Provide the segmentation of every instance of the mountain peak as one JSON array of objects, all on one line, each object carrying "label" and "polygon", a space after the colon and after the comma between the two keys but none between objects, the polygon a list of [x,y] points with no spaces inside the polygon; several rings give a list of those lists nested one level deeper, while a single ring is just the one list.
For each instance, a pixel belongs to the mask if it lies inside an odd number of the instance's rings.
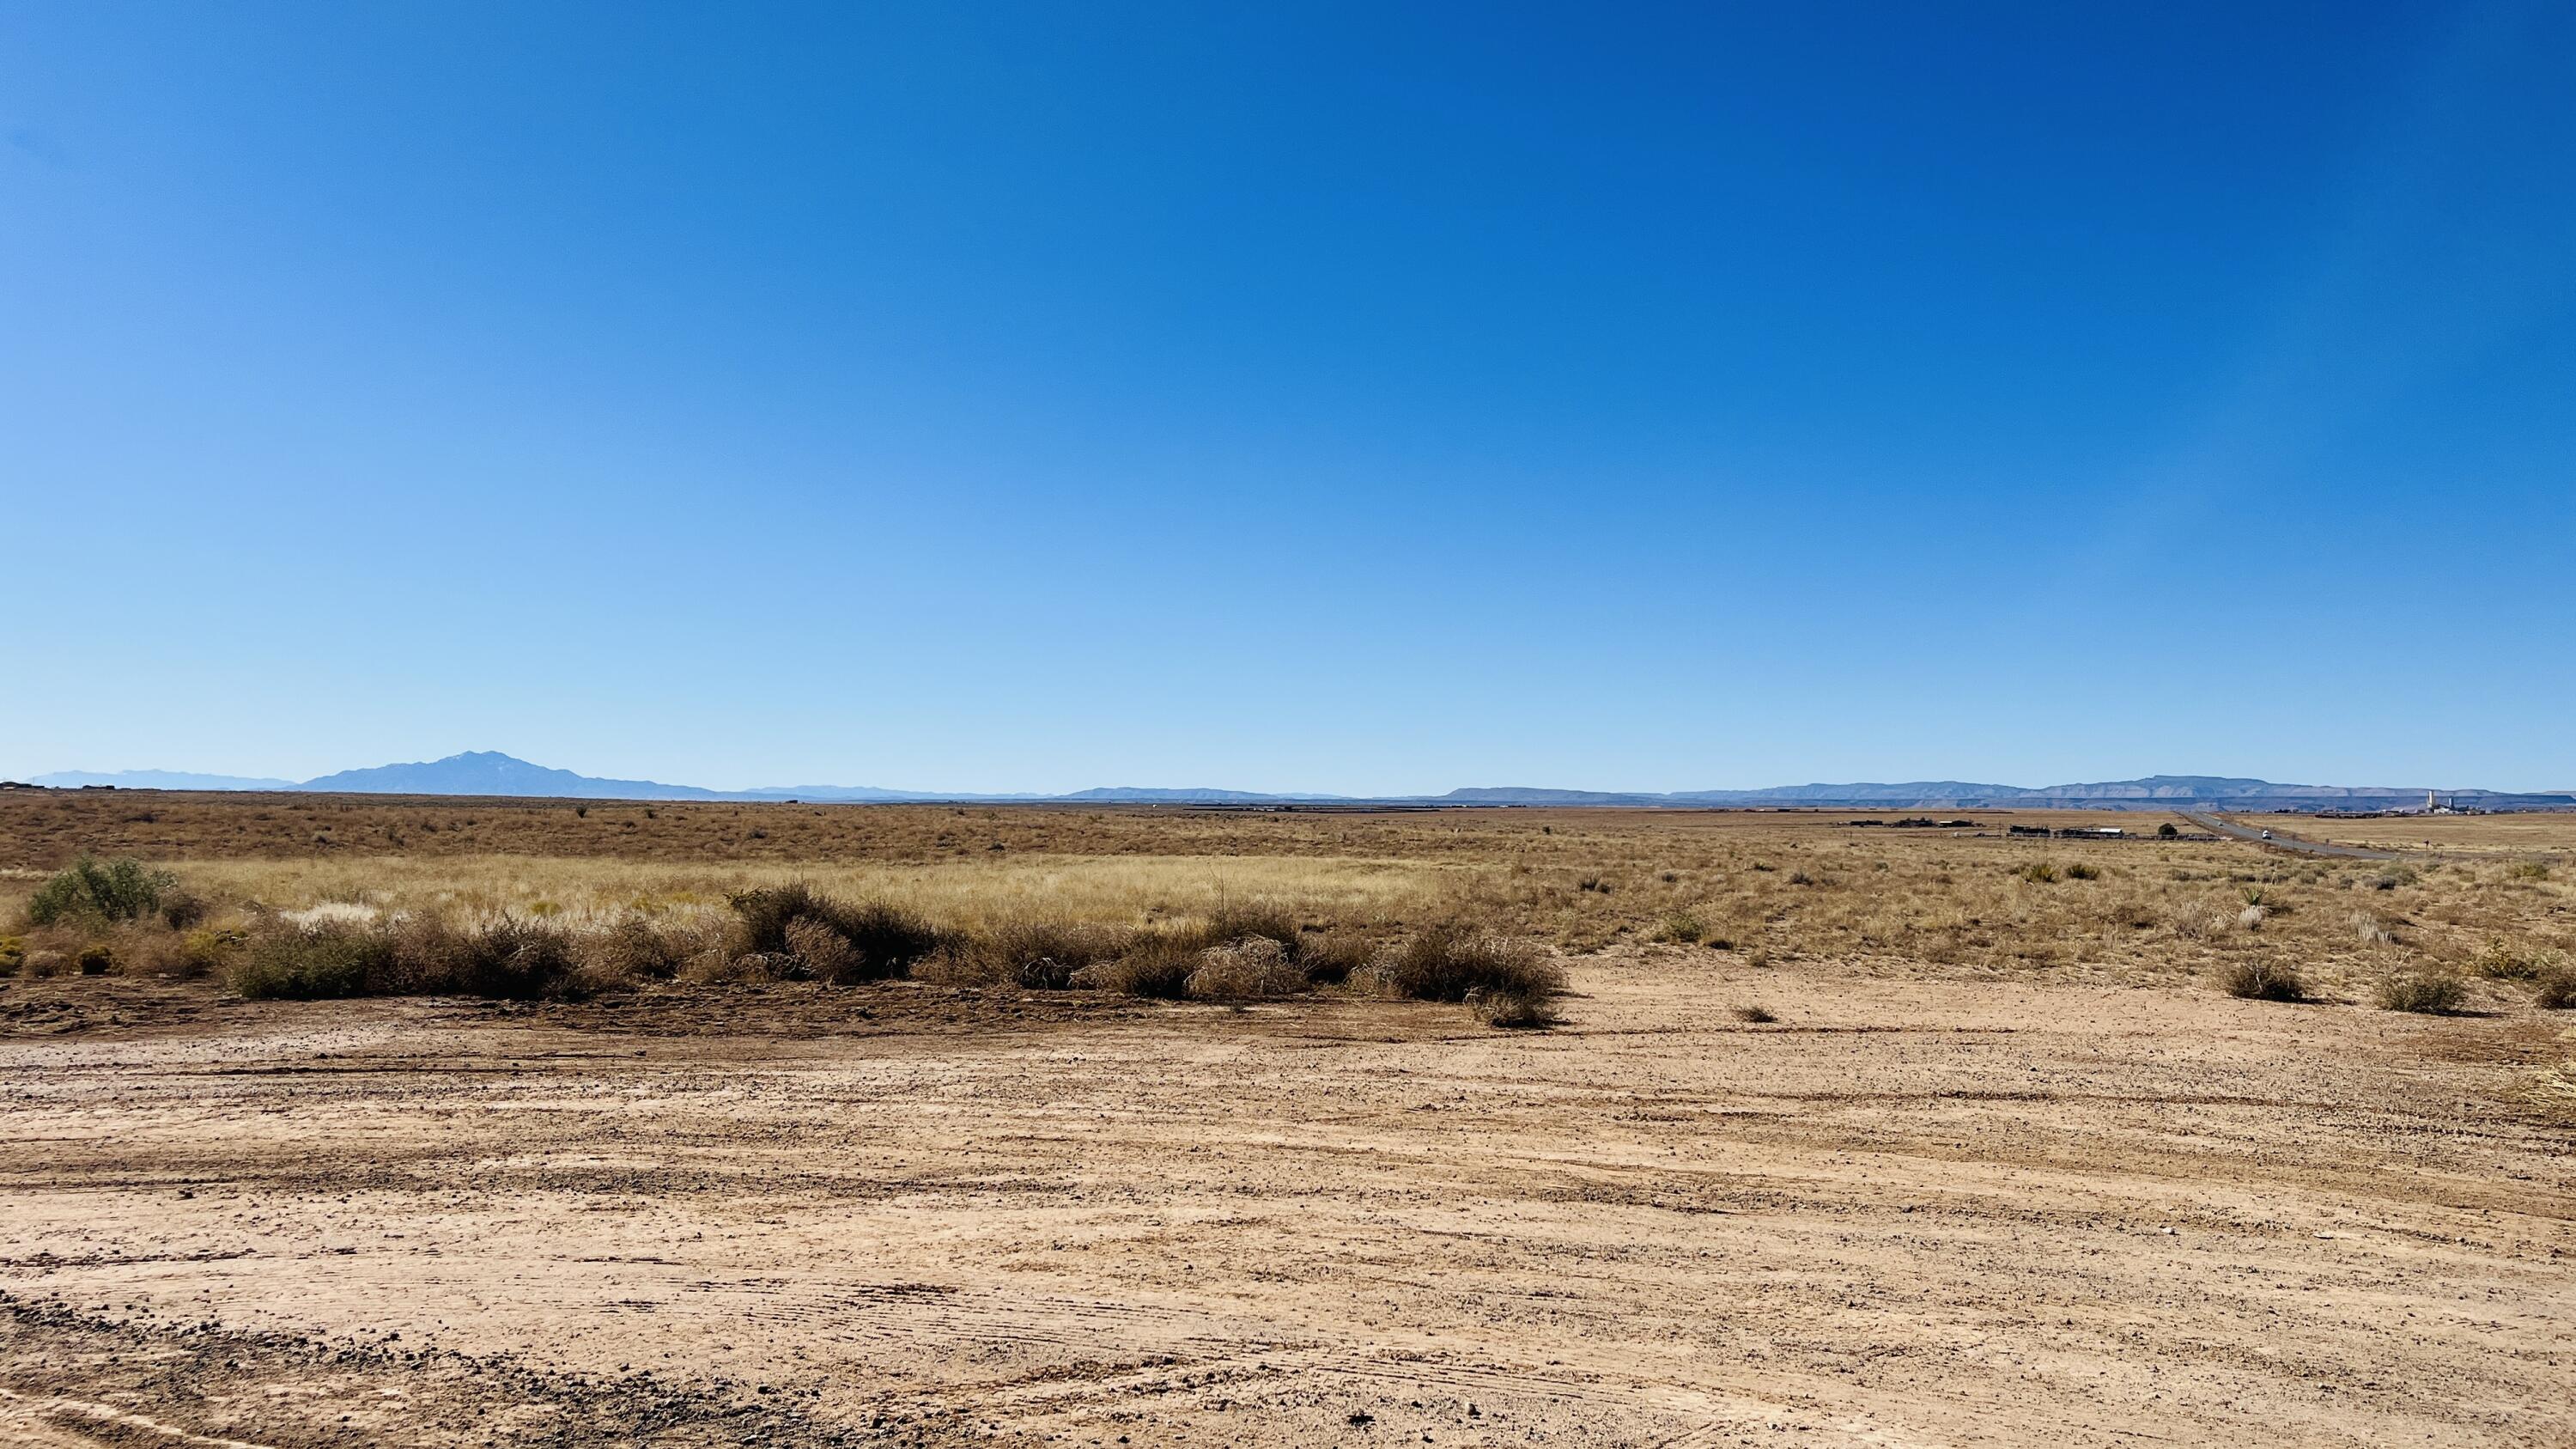
[{"label": "mountain peak", "polygon": [[513,796],[608,799],[721,799],[720,792],[648,781],[587,777],[568,770],[541,766],[498,751],[465,751],[434,761],[390,765],[339,772],[305,782],[299,789],[321,792]]}]

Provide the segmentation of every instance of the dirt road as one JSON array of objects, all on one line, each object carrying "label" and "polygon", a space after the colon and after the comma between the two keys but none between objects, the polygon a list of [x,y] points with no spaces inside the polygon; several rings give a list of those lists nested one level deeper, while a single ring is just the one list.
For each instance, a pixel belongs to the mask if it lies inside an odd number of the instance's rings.
[{"label": "dirt road", "polygon": [[[48,1005],[99,983],[19,983],[0,1066],[0,1437],[42,1444],[861,1443],[1422,1445],[2550,1444],[2576,1437],[2576,1133],[2525,1097],[2534,1067],[2569,1056],[2562,1017],[2423,1020],[2344,1006],[2277,1007],[2186,991],[1880,981],[1730,965],[1708,954],[1578,968],[1567,1028],[1528,1036],[1471,1029],[1453,1007],[1021,1005],[898,986],[520,1012],[410,1001],[251,1006],[171,987],[117,1009]],[[1730,1008],[1758,998],[1781,1020],[1747,1025]]]},{"label": "dirt road", "polygon": [[2392,860],[2402,858],[2394,852],[2306,839],[2284,833],[2275,828],[2244,826],[2204,812],[2181,811],[2182,817],[2194,824],[2222,835],[2295,853],[2368,860]]}]

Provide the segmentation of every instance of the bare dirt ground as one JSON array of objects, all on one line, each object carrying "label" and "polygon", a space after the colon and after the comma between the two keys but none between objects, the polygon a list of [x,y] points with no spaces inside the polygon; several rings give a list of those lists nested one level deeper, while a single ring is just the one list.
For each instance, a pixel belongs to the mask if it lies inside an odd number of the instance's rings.
[{"label": "bare dirt ground", "polygon": [[1237,1009],[881,988],[778,987],[538,1009],[423,1000],[245,1004],[198,983],[18,981],[0,1004],[0,1438],[31,1444],[1201,1444],[1380,1445],[2561,1444],[2576,1441],[2576,1177],[2569,1124],[2530,1095],[2534,1069],[2570,1056],[2563,1014],[2418,1019],[2341,1004],[2284,1007],[2184,989],[1897,979],[1612,955],[1577,964],[1564,1028],[1495,1034],[1437,1006],[1328,1000]]}]

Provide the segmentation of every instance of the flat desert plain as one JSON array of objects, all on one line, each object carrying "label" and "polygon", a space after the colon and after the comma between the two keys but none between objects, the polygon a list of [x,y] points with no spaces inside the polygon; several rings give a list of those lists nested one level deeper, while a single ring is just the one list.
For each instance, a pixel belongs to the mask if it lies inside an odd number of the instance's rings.
[{"label": "flat desert plain", "polygon": [[[1460,1006],[1326,986],[1258,1000],[1154,1000],[916,975],[847,986],[721,972],[611,983],[579,1000],[247,1000],[126,926],[104,975],[18,973],[0,1001],[0,1439],[42,1445],[1691,1445],[2564,1444],[2576,1441],[2576,1013],[2541,1008],[2528,981],[2576,940],[2567,821],[2516,856],[2317,862],[2234,842],[2016,840],[1997,816],[1950,828],[1854,826],[1847,816],[1491,811],[1404,815],[668,806],[69,797],[0,803],[11,889],[28,896],[78,851],[141,856],[251,934],[280,917],[514,908],[565,921],[721,912],[723,889],[795,876],[966,927],[1046,908],[1109,924],[1276,898],[1309,930],[1389,943],[1462,913],[1547,951],[1565,972],[1551,1027],[1497,1031]],[[2412,970],[2467,983],[2453,1015],[2380,1010],[2373,983]],[[2249,959],[2297,966],[2309,1001],[2238,1000],[2212,982]]]}]

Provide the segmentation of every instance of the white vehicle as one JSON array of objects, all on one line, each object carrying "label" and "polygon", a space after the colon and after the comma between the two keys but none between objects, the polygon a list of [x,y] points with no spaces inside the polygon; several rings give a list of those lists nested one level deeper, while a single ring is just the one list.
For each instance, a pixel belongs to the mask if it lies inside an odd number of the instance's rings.
[{"label": "white vehicle", "polygon": [[2274,839],[2273,834],[2274,833],[2267,829],[2260,832],[2260,838],[2266,840]]}]

